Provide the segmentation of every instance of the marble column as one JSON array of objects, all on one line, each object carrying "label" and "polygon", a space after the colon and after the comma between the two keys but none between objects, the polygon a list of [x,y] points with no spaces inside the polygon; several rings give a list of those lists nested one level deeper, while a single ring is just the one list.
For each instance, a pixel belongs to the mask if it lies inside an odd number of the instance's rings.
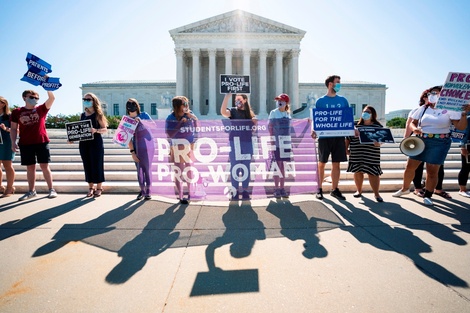
[{"label": "marble column", "polygon": [[200,50],[198,49],[191,49],[192,57],[192,97],[193,103],[192,110],[196,116],[200,116]]},{"label": "marble column", "polygon": [[233,50],[231,49],[226,49],[224,50],[225,62],[225,74],[232,74],[232,64]]},{"label": "marble column", "polygon": [[211,116],[216,116],[216,90],[217,86],[216,81],[216,54],[217,50],[213,48],[209,49],[208,48],[209,58],[209,106],[208,115]]},{"label": "marble column", "polygon": [[284,51],[282,50],[277,50],[275,51],[276,59],[276,96],[284,92],[283,89],[283,55]]},{"label": "marble column", "polygon": [[259,102],[260,100],[259,109],[259,114],[260,116],[267,115],[267,107],[266,109],[267,103],[267,73],[266,64],[267,50],[265,49],[260,49],[259,52],[259,87],[260,85],[259,94]]},{"label": "marble column", "polygon": [[176,94],[181,96],[184,92],[184,87],[185,89],[184,82],[184,71],[183,73],[184,67],[184,60],[183,58],[184,54],[184,50],[182,49],[175,49],[177,68],[176,66],[177,71],[176,76]]},{"label": "marble column", "polygon": [[243,75],[250,75],[250,64],[251,50],[243,50]]},{"label": "marble column", "polygon": [[291,102],[291,106],[293,109],[296,108],[300,108],[301,106],[300,100],[299,97],[299,76],[298,63],[300,50],[298,49],[293,49],[291,53],[291,64],[292,74],[290,82],[291,84],[291,88],[290,88],[292,95],[290,95]]}]

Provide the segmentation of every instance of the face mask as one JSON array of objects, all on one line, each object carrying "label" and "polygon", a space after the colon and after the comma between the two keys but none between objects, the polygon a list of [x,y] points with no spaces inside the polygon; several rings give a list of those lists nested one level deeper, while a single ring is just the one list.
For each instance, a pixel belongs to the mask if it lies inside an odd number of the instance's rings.
[{"label": "face mask", "polygon": [[280,108],[286,105],[287,103],[286,102],[277,100],[278,101],[276,101],[279,108]]},{"label": "face mask", "polygon": [[341,88],[341,84],[339,83],[338,83],[333,87],[335,88],[333,88],[336,93],[338,93],[339,92]]},{"label": "face mask", "polygon": [[37,99],[32,99],[28,98],[27,97],[26,102],[31,105],[35,105],[39,102],[38,101]]},{"label": "face mask", "polygon": [[431,94],[431,95],[428,96],[428,101],[431,103],[437,103],[439,97],[440,96],[436,94],[436,95]]},{"label": "face mask", "polygon": [[371,118],[371,114],[367,112],[363,112],[362,114],[362,118],[365,120],[369,120]]},{"label": "face mask", "polygon": [[83,101],[83,105],[85,108],[89,108],[92,107],[93,104],[92,101]]},{"label": "face mask", "polygon": [[243,106],[243,102],[241,101],[236,101],[235,103],[237,107],[237,108],[241,109]]}]

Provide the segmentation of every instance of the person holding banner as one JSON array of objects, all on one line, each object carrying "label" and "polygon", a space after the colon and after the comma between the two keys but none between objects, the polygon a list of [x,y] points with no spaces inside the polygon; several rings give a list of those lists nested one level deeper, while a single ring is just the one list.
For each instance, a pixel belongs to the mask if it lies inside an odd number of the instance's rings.
[{"label": "person holding banner", "polygon": [[[316,195],[316,199],[323,200],[323,194],[322,185],[324,178],[325,167],[331,153],[332,163],[331,173],[332,185],[332,189],[330,195],[340,200],[344,200],[346,199],[342,194],[338,187],[340,176],[340,162],[347,161],[345,142],[345,137],[319,137],[318,140],[318,191]],[[345,108],[349,107],[348,100],[344,97],[337,95],[341,87],[340,76],[336,75],[331,75],[325,80],[325,84],[328,90],[326,95],[323,96],[317,100],[315,107],[319,109],[338,108]],[[312,132],[312,138],[315,139],[318,137],[314,129]]]},{"label": "person holding banner", "polygon": [[92,126],[93,140],[79,141],[79,149],[85,173],[85,180],[89,186],[89,190],[85,197],[100,197],[103,191],[102,184],[105,180],[104,169],[104,147],[102,135],[107,133],[107,129],[108,123],[102,109],[101,102],[95,94],[91,93],[88,93],[83,96],[83,101],[84,111],[81,115],[81,120],[91,120]]},{"label": "person holding banner", "polygon": [[136,200],[142,200],[145,196],[145,200],[151,199],[152,174],[151,169],[153,158],[155,154],[155,148],[154,139],[152,135],[150,127],[155,124],[148,113],[142,112],[139,104],[137,100],[133,98],[128,98],[126,105],[126,112],[128,116],[138,121],[138,123],[131,141],[129,143],[129,147],[131,155],[135,163],[137,170],[137,174],[140,190]]},{"label": "person holding banner", "polygon": [[[290,146],[290,123],[291,119],[290,110],[290,99],[288,95],[283,93],[276,97],[275,97],[277,108],[271,111],[268,118],[269,122],[268,126],[270,135],[274,136],[276,149],[272,155],[272,159],[276,164],[278,168],[275,172],[273,177],[275,185],[274,197],[279,198],[288,198],[288,195],[285,190],[285,172],[284,163],[290,161],[290,155],[291,151]],[[285,140],[288,136],[289,147],[285,147]],[[272,166],[268,169],[271,171]]]},{"label": "person holding banner", "polygon": [[0,197],[8,197],[15,193],[15,187],[13,186],[15,178],[15,171],[13,167],[12,163],[15,157],[15,152],[13,152],[11,148],[10,127],[10,118],[11,114],[8,102],[5,98],[0,96],[0,130],[1,134],[0,155],[0,166],[2,163],[5,170],[6,178],[7,183],[6,188],[2,185],[2,171],[0,167],[0,191],[2,194]]},{"label": "person holding banner", "polygon": [[[349,155],[349,162],[347,172],[354,172],[354,180],[357,190],[352,196],[358,198],[362,196],[364,173],[367,173],[370,185],[374,193],[375,198],[377,202],[383,202],[383,198],[379,195],[380,179],[380,175],[383,174],[380,165],[381,152],[380,149],[381,144],[375,140],[373,144],[367,143],[361,143],[358,137],[352,136],[346,137],[346,143],[347,155]],[[364,107],[361,117],[357,124],[357,128],[366,127],[383,127],[377,120],[377,111],[370,105]]]},{"label": "person holding banner", "polygon": [[230,119],[232,124],[236,128],[244,129],[230,131],[229,138],[231,150],[229,156],[230,160],[231,194],[231,200],[238,200],[240,195],[239,188],[239,182],[242,181],[242,200],[250,200],[249,184],[251,177],[251,171],[250,169],[253,152],[252,135],[252,131],[256,118],[249,103],[247,94],[236,94],[235,101],[236,106],[229,109],[227,105],[232,94],[228,92],[225,96],[221,106],[221,115]]},{"label": "person holding banner", "polygon": [[[26,90],[21,94],[25,102],[25,106],[14,109],[10,117],[11,127],[10,133],[11,141],[11,147],[13,152],[20,150],[21,160],[21,165],[26,166],[29,191],[18,199],[20,201],[29,199],[38,195],[35,188],[36,178],[36,160],[39,164],[41,169],[49,190],[48,198],[53,198],[57,197],[57,193],[53,187],[53,182],[52,175],[49,164],[50,160],[49,140],[45,124],[47,114],[54,103],[55,97],[52,91],[47,91],[48,99],[42,105],[37,105],[39,98],[39,94],[32,90]],[[17,144],[18,133],[20,137]]]},{"label": "person holding banner", "polygon": [[[173,112],[166,118],[165,131],[170,142],[171,147],[170,154],[170,162],[174,163],[178,170],[177,175],[174,175],[176,190],[181,204],[188,204],[190,199],[191,192],[190,187],[192,178],[191,167],[193,160],[193,147],[195,140],[193,129],[198,118],[189,109],[189,100],[183,96],[177,96],[172,99]],[[183,179],[187,180],[188,198],[184,197]],[[184,132],[179,131],[184,128]]]},{"label": "person holding banner", "polygon": [[[426,105],[430,105],[428,100],[428,96],[431,92],[431,89],[426,89],[421,95],[419,102],[419,107],[411,110],[408,116],[405,127],[404,138],[410,137],[412,133],[411,126],[413,120],[411,117],[421,106]],[[413,184],[415,188],[414,194],[420,197],[424,197],[423,182],[424,161],[415,169],[415,174],[413,180]],[[438,181],[434,193],[440,196],[449,199],[453,198],[449,194],[443,190],[444,170],[444,163],[439,168],[438,177]]]},{"label": "person holding banner", "polygon": [[459,190],[458,194],[464,197],[470,198],[470,191],[467,190],[467,186],[470,170],[470,150],[469,152],[470,144],[470,115],[467,114],[467,127],[465,131],[465,135],[460,143],[461,153],[461,158],[462,164],[460,172],[459,170],[458,178]]},{"label": "person holding banner", "polygon": [[410,193],[409,187],[414,176],[416,169],[422,161],[426,163],[426,175],[425,190],[422,202],[426,205],[433,205],[432,196],[437,184],[439,168],[444,162],[451,145],[450,131],[450,127],[453,123],[456,129],[463,130],[467,127],[467,114],[470,110],[470,104],[464,105],[461,112],[435,108],[442,86],[434,86],[428,96],[428,100],[430,104],[419,108],[411,117],[413,121],[411,125],[411,130],[424,141],[425,148],[421,153],[415,156],[409,156],[404,174],[402,188],[391,196],[398,197]]}]

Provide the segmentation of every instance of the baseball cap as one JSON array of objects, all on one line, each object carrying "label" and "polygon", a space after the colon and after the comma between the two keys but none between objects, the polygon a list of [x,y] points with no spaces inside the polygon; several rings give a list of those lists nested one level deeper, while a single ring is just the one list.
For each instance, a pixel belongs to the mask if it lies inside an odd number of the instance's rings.
[{"label": "baseball cap", "polygon": [[274,98],[274,100],[278,100],[283,101],[287,103],[290,103],[290,99],[288,95],[284,93],[283,93],[278,96]]}]

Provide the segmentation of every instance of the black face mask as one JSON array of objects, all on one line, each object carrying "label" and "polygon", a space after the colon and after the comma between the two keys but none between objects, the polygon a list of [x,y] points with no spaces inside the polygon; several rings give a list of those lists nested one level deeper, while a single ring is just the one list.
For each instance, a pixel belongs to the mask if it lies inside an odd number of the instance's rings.
[{"label": "black face mask", "polygon": [[128,112],[136,112],[137,110],[137,105],[136,105],[133,103],[128,103],[127,105],[126,103],[126,108]]}]

